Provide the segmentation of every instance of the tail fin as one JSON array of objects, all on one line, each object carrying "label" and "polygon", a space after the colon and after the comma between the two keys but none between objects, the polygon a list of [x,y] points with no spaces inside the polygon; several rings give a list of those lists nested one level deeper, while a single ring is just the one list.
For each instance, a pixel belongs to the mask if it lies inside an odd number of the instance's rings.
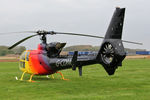
[{"label": "tail fin", "polygon": [[100,49],[98,53],[97,58],[98,62],[103,65],[104,68],[109,75],[113,75],[117,67],[122,65],[122,62],[126,55],[126,53],[125,53],[121,38],[122,38],[122,34],[124,19],[125,12],[125,8],[116,8],[116,9],[114,13],[109,26],[104,39]]},{"label": "tail fin", "polygon": [[105,39],[121,39],[122,37],[122,33],[124,20],[125,12],[125,8],[116,8],[115,12],[114,13],[109,26],[105,36]]}]

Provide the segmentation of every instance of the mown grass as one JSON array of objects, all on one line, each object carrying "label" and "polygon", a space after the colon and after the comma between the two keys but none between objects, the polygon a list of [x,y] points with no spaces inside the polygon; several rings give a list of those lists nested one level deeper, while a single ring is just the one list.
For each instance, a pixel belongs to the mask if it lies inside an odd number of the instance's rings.
[{"label": "mown grass", "polygon": [[[35,76],[34,75],[33,80],[37,81],[35,83],[31,83],[24,81],[16,81],[15,78],[16,76],[19,77],[21,76],[22,72],[19,71],[18,67],[18,63],[14,62],[1,62],[0,65],[0,100],[149,100],[150,98],[150,60],[148,59],[137,59],[135,60],[124,60],[123,65],[124,66],[120,68],[119,67],[114,76],[108,76],[104,70],[101,66],[102,65],[95,65],[83,67],[83,76],[81,77],[78,76],[78,71],[72,71],[71,69],[62,71],[60,71],[64,74],[65,78],[69,78],[71,80],[67,81],[60,80],[60,76],[59,74],[55,74],[55,79],[47,78],[44,76]],[[25,80],[29,80],[29,75],[26,74],[24,78]]]}]

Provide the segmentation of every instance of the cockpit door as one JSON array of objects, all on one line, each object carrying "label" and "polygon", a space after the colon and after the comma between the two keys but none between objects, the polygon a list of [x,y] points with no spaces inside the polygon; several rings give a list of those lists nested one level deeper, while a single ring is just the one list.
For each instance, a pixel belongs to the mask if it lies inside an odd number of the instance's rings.
[{"label": "cockpit door", "polygon": [[29,62],[30,51],[24,51],[21,56],[20,59],[20,65],[19,66],[22,71],[27,71],[25,72],[31,73]]}]

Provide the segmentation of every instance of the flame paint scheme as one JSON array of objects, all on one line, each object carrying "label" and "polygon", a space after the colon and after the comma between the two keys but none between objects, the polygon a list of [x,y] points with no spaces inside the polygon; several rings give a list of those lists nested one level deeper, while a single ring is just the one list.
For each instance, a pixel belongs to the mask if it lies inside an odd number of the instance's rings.
[{"label": "flame paint scheme", "polygon": [[[47,75],[55,73],[60,70],[71,68],[72,68],[72,57],[67,57],[69,56],[64,57],[50,58],[46,55],[46,50],[45,52],[42,48],[42,46],[40,43],[37,50],[28,50],[23,52],[20,58],[20,70],[27,73],[37,75]],[[90,56],[89,58],[86,56],[79,56],[78,58],[78,62],[80,62],[80,61],[84,63],[84,65],[88,65],[93,63],[94,65],[96,62],[96,57],[94,56]],[[81,67],[81,64],[80,65]]]}]

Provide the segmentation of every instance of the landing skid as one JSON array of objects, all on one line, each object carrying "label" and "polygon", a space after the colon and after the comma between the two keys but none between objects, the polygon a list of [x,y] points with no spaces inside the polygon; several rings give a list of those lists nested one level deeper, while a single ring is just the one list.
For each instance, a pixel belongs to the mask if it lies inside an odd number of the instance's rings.
[{"label": "landing skid", "polygon": [[[31,74],[30,77],[30,79],[26,81],[31,82],[37,82],[32,80],[32,79],[34,75],[35,74]],[[19,80],[21,81],[25,81],[23,79],[26,72],[27,71],[23,72],[20,79]],[[58,73],[61,75],[61,79],[64,80],[68,80],[70,79],[65,79],[62,73],[60,72],[55,72]],[[54,75],[52,73],[51,78],[54,79]],[[16,75],[15,79],[18,80],[18,78]],[[45,77],[50,78],[48,75]]]},{"label": "landing skid", "polygon": [[[68,80],[70,79],[65,79],[62,73],[60,72],[55,72],[58,74],[59,73],[61,75],[61,79],[64,80]],[[51,78],[54,79],[54,75],[52,73]],[[50,78],[48,75],[45,77]]]}]

